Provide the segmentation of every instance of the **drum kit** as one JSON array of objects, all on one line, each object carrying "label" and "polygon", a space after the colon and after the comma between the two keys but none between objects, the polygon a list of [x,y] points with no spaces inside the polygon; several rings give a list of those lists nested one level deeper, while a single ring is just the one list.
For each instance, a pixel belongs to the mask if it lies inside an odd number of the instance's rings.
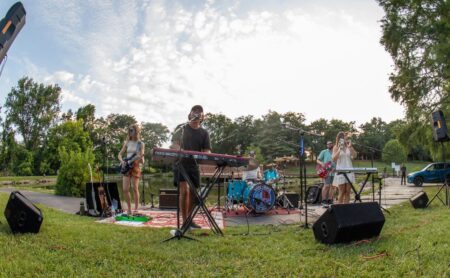
[{"label": "drum kit", "polygon": [[[227,188],[227,197],[226,208],[227,210],[234,209],[238,206],[242,205],[247,209],[249,213],[258,214],[263,214],[268,212],[278,206],[287,209],[294,208],[294,206],[285,195],[285,187],[281,185],[286,183],[284,177],[282,178],[276,168],[277,164],[268,164],[269,169],[265,170],[263,180],[243,180],[233,179],[228,181]],[[245,171],[251,171],[256,169],[260,166],[255,160],[246,167]]]}]

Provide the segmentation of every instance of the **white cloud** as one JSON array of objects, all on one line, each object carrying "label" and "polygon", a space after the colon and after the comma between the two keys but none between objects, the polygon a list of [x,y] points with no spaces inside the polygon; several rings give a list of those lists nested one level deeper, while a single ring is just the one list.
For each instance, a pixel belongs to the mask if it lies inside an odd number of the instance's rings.
[{"label": "white cloud", "polygon": [[[391,60],[379,44],[379,28],[377,22],[366,22],[344,10],[328,10],[324,8],[308,10],[300,8],[273,11],[261,9],[238,14],[240,3],[236,1],[221,9],[216,8],[211,1],[198,8],[187,9],[179,4],[160,0],[139,2],[77,2],[73,10],[64,9],[64,16],[67,20],[55,29],[68,48],[73,43],[90,66],[76,73],[69,73],[63,70],[48,74],[68,88],[66,100],[74,103],[93,102],[101,116],[111,113],[131,113],[140,120],[161,122],[172,127],[177,123],[185,120],[189,108],[194,104],[202,103],[207,111],[224,113],[231,117],[250,114],[258,116],[266,113],[269,109],[281,112],[293,111],[305,113],[309,121],[323,117],[328,119],[335,118],[362,123],[374,116],[380,116],[389,121],[401,116],[401,106],[391,101],[387,91]],[[55,1],[44,5],[48,14],[66,5],[66,1]],[[54,16],[46,19],[51,22],[61,19]],[[367,7],[373,9],[377,4],[372,4]]]}]

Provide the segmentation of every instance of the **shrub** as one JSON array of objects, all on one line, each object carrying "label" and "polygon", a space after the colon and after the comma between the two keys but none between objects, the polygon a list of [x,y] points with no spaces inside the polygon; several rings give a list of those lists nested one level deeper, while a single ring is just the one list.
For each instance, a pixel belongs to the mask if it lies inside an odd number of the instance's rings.
[{"label": "shrub", "polygon": [[58,149],[61,165],[59,169],[57,180],[56,188],[56,192],[58,195],[73,196],[78,196],[76,197],[84,196],[85,188],[85,184],[89,179],[89,171],[88,164],[93,165],[94,160],[94,156],[91,150],[87,150],[83,152],[79,150],[72,150],[68,153],[65,148],[62,147]]}]

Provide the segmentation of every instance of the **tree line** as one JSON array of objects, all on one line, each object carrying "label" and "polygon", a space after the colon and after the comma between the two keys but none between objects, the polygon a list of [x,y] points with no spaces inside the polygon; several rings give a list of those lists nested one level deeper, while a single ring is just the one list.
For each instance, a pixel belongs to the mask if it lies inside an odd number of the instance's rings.
[{"label": "tree line", "polygon": [[[8,94],[4,105],[5,119],[1,119],[2,131],[0,154],[1,171],[3,175],[55,175],[61,167],[65,158],[80,155],[91,165],[114,165],[117,161],[116,157],[125,139],[127,127],[138,122],[133,115],[119,114],[111,114],[105,117],[96,117],[95,105],[89,104],[74,111],[61,112],[61,88],[57,85],[47,85],[35,82],[32,78],[24,77],[18,83]],[[417,130],[412,131],[411,123],[403,120],[397,120],[387,123],[380,118],[373,118],[368,122],[358,126],[354,123],[335,119],[319,119],[307,124],[304,115],[298,112],[279,113],[275,111],[270,111],[259,119],[250,114],[233,119],[221,114],[208,113],[203,124],[210,134],[213,151],[218,153],[237,154],[243,155],[250,150],[256,150],[260,158],[265,162],[270,162],[277,157],[294,155],[298,154],[300,133],[285,127],[285,125],[306,131],[304,138],[304,145],[311,154],[311,160],[324,148],[328,140],[334,141],[337,133],[342,130],[349,132],[358,151],[360,159],[382,159],[382,150],[388,141],[397,140],[411,159],[430,160],[432,151],[425,145],[411,142],[409,134],[416,136]],[[146,145],[146,158],[150,162],[151,148],[162,145],[170,139],[171,133],[165,125],[160,123],[141,122],[141,136]],[[431,136],[431,133],[424,129],[423,134]],[[314,137],[308,133],[321,134]]]}]

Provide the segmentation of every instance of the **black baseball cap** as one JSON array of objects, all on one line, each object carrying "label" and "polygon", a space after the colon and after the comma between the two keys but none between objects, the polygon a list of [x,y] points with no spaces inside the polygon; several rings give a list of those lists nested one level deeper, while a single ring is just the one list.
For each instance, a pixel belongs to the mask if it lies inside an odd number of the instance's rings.
[{"label": "black baseball cap", "polygon": [[191,109],[191,111],[198,111],[203,112],[203,107],[200,105],[194,105]]}]

